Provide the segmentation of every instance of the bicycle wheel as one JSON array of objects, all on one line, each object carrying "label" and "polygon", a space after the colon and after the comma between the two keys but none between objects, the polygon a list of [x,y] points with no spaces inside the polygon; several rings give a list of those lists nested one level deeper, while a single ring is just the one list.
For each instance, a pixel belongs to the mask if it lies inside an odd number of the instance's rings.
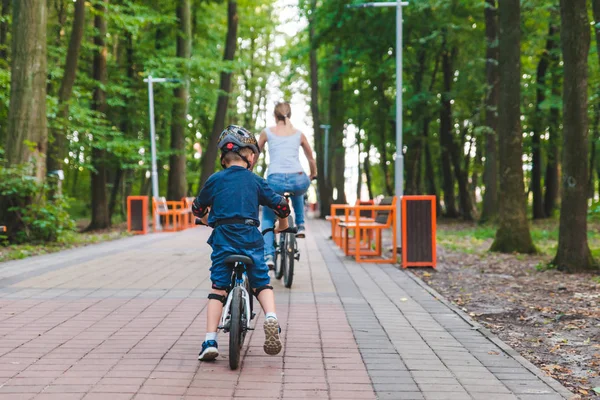
[{"label": "bicycle wheel", "polygon": [[244,328],[245,326],[243,320],[244,317],[242,291],[240,287],[234,287],[234,288],[231,294],[232,298],[231,307],[231,325],[229,335],[229,364],[231,369],[234,370],[238,368],[240,360],[241,349],[243,342]]},{"label": "bicycle wheel", "polygon": [[286,241],[287,235],[280,232],[279,237],[279,244],[276,253],[278,259],[275,263],[275,278],[279,280],[283,276],[286,264],[287,255],[285,250],[286,248]]},{"label": "bicycle wheel", "polygon": [[280,277],[277,277],[278,270],[279,256],[279,249],[278,236],[274,231],[273,234],[273,247],[275,250],[273,259],[274,265],[274,273],[277,279],[280,279]]},{"label": "bicycle wheel", "polygon": [[[291,288],[293,281],[295,253],[297,244],[296,239],[294,234],[286,234],[287,238],[286,246],[282,252],[282,254],[286,254],[287,262],[285,266],[284,275],[284,286],[287,288]],[[288,218],[288,223],[290,227],[294,227],[294,221],[291,215]]]}]

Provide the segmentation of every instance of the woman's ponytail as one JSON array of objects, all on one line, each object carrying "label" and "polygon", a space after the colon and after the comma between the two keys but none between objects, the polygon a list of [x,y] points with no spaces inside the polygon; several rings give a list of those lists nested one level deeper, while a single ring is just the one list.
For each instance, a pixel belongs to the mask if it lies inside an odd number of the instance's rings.
[{"label": "woman's ponytail", "polygon": [[291,108],[289,103],[287,102],[278,102],[275,106],[275,108],[274,113],[277,121],[283,121],[285,125],[286,123],[286,118],[291,118]]}]

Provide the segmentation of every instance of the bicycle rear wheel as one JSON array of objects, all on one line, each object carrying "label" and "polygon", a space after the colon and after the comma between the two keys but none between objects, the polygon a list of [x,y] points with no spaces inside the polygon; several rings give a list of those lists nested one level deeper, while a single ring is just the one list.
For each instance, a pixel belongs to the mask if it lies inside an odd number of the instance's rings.
[{"label": "bicycle rear wheel", "polygon": [[[287,238],[286,246],[281,253],[286,253],[287,262],[285,266],[284,273],[284,286],[287,288],[291,288],[293,282],[294,266],[295,257],[297,242],[294,234],[286,234]],[[288,223],[290,227],[294,227],[294,221],[291,215],[288,218]]]},{"label": "bicycle rear wheel", "polygon": [[276,251],[275,268],[275,278],[279,280],[283,276],[286,264],[287,255],[285,250],[287,246],[286,243],[287,234],[281,233],[279,235],[279,243],[278,247]]},{"label": "bicycle rear wheel", "polygon": [[231,369],[234,370],[238,368],[240,360],[241,350],[244,338],[244,331],[245,325],[243,320],[244,316],[244,304],[242,294],[242,289],[235,286],[231,294],[232,298],[231,307],[231,325],[229,335],[229,364]]}]

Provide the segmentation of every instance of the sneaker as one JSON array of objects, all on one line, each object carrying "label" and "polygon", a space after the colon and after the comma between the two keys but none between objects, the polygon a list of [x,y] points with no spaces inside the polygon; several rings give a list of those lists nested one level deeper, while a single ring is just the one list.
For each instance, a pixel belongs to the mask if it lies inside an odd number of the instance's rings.
[{"label": "sneaker", "polygon": [[303,225],[298,225],[297,229],[296,238],[305,238],[305,226]]},{"label": "sneaker", "polygon": [[274,270],[275,268],[274,258],[272,255],[268,255],[266,256],[265,257],[265,262],[268,267],[270,270]]},{"label": "sneaker", "polygon": [[198,357],[198,360],[203,361],[210,361],[216,359],[219,355],[217,342],[214,340],[210,340],[202,342],[202,349]]},{"label": "sneaker", "polygon": [[280,335],[281,330],[279,326],[278,320],[275,318],[267,318],[264,323],[265,340],[263,348],[266,354],[271,355],[275,355],[279,354],[282,348],[282,344],[280,339]]}]

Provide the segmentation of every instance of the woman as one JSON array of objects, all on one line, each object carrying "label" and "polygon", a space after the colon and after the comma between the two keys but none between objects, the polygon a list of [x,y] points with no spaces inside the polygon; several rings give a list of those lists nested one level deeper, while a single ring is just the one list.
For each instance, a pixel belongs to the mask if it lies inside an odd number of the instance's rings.
[{"label": "woman", "polygon": [[[258,142],[259,148],[263,150],[265,143],[269,143],[269,161],[267,181],[270,187],[279,194],[289,192],[294,194],[291,198],[295,214],[295,220],[298,230],[296,237],[301,238],[305,237],[303,197],[310,185],[310,181],[317,176],[317,170],[311,147],[305,135],[294,127],[290,121],[291,113],[291,108],[288,102],[281,102],[276,104],[274,114],[276,125],[261,132]],[[274,257],[275,249],[273,243],[273,233],[265,234],[265,261],[270,268],[274,268]],[[275,218],[273,211],[267,208],[263,208],[263,216],[262,227],[273,226]],[[300,163],[299,154],[299,147],[303,149],[310,166],[310,178],[305,174]]]}]

